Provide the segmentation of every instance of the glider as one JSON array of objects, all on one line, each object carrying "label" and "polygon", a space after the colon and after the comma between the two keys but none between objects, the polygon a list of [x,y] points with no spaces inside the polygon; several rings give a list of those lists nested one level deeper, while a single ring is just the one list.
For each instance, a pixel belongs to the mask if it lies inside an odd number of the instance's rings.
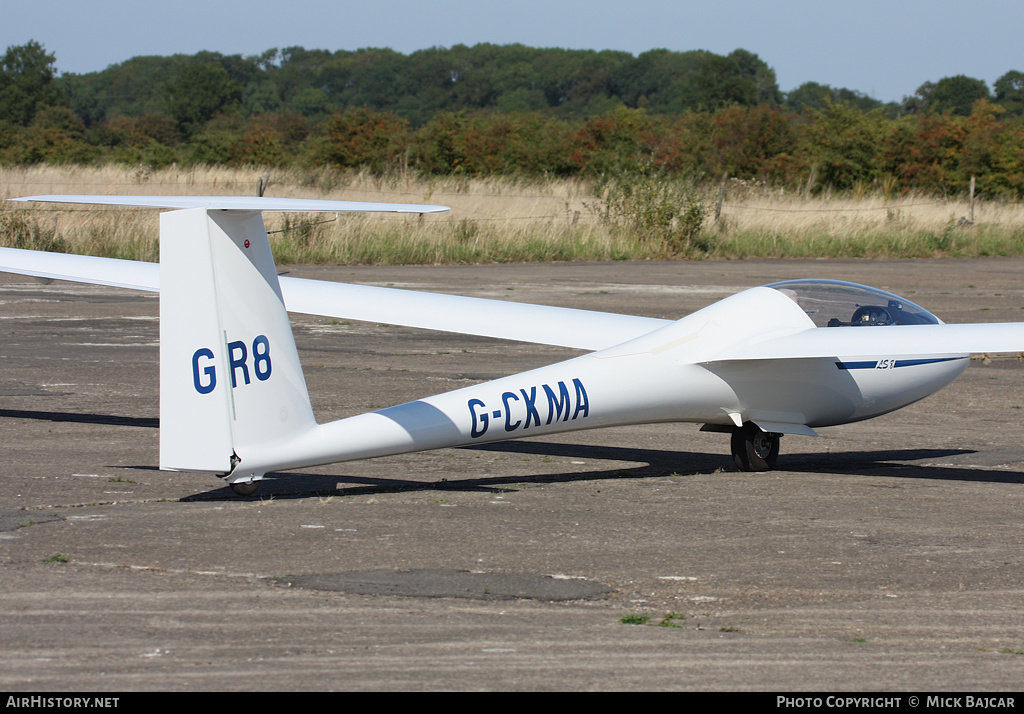
[{"label": "glider", "polygon": [[[833,280],[793,280],[747,289],[675,321],[277,276],[262,212],[445,212],[442,206],[233,197],[129,196],[35,196],[11,200],[169,208],[160,217],[160,264],[0,248],[0,271],[160,292],[160,469],[207,472],[223,477],[237,494],[250,495],[267,472],[598,427],[661,422],[697,422],[706,430],[730,433],[733,459],[741,471],[763,471],[774,467],[783,434],[816,435],[815,429],[872,418],[918,401],[947,385],[968,366],[970,353],[1024,351],[1024,323],[946,325],[926,310],[892,293]],[[553,365],[324,424],[314,419],[287,311],[577,348],[588,353]]]}]

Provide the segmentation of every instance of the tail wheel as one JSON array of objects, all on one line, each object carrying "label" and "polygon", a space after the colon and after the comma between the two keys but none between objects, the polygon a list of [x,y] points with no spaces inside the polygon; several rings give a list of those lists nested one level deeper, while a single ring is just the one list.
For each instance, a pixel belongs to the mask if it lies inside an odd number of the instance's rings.
[{"label": "tail wheel", "polygon": [[733,457],[737,468],[742,471],[767,471],[774,468],[780,449],[780,434],[765,432],[752,422],[748,422],[733,431],[731,444]]}]

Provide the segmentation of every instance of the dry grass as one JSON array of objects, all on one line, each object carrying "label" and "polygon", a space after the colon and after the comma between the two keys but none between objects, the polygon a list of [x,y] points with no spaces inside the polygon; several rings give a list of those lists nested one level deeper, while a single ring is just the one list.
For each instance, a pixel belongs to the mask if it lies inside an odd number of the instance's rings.
[{"label": "dry grass", "polygon": [[[453,208],[449,214],[422,217],[392,214],[345,215],[327,224],[311,225],[324,217],[267,215],[268,229],[275,232],[271,238],[279,263],[424,263],[642,259],[663,257],[658,246],[646,245],[601,220],[592,184],[586,180],[425,178],[408,175],[384,176],[325,170],[272,170],[267,196],[442,204]],[[1024,207],[1021,203],[977,202],[972,225],[961,225],[970,212],[966,201],[948,201],[918,196],[891,198],[875,194],[811,198],[733,181],[724,197],[720,218],[705,227],[705,253],[685,257],[855,257],[1005,255],[1024,254]],[[0,244],[150,260],[156,259],[157,213],[151,210],[8,204],[0,206]],[[154,171],[116,167],[42,167],[0,169],[0,198],[42,194],[255,195],[262,170],[206,167]],[[713,215],[717,188],[707,195]]]}]

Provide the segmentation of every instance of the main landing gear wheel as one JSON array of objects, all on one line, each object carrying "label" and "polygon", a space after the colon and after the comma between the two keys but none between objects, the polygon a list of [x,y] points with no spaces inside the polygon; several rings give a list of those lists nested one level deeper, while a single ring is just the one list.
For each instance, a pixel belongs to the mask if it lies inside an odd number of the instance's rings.
[{"label": "main landing gear wheel", "polygon": [[229,484],[234,493],[240,496],[250,496],[255,493],[259,486],[259,480],[254,480],[249,482],[238,482]]},{"label": "main landing gear wheel", "polygon": [[765,432],[752,422],[747,422],[741,427],[735,429],[732,434],[731,447],[734,460],[738,470],[750,472],[755,471],[761,472],[771,470],[775,465],[780,449],[780,434]]}]

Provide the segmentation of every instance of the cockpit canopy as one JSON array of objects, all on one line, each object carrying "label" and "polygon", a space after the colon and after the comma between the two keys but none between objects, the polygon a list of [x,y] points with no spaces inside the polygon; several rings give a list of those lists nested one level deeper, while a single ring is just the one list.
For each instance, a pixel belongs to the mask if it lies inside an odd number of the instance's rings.
[{"label": "cockpit canopy", "polygon": [[853,283],[829,280],[791,280],[770,284],[766,286],[778,290],[796,302],[818,327],[902,325],[919,324],[941,324],[940,320],[932,314],[915,304],[897,295],[873,288]]}]

